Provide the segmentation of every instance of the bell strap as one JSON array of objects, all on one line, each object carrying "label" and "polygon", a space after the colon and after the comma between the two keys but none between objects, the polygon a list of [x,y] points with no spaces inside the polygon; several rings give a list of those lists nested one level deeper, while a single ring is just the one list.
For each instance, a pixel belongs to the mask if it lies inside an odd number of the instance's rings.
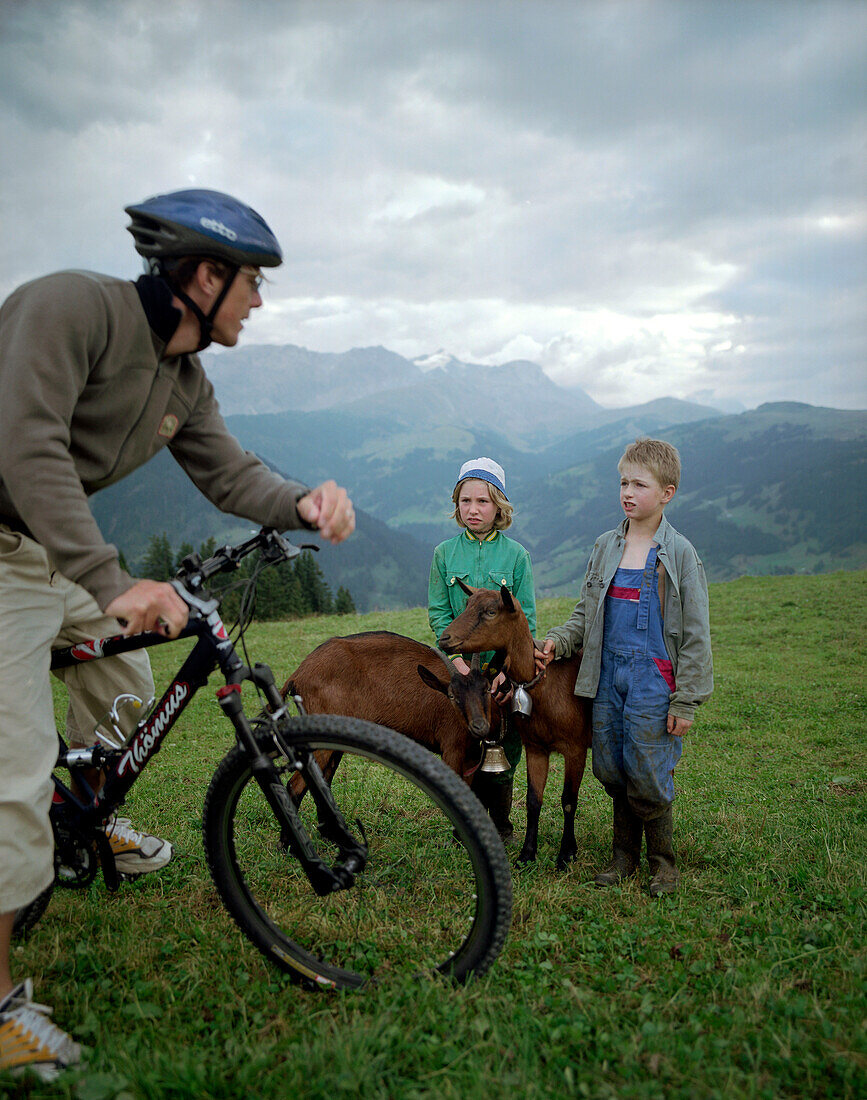
[{"label": "bell strap", "polygon": [[518,687],[522,687],[527,691],[531,690],[545,675],[546,669],[544,669],[535,675],[530,681],[523,683],[519,683],[509,678],[513,690]]}]

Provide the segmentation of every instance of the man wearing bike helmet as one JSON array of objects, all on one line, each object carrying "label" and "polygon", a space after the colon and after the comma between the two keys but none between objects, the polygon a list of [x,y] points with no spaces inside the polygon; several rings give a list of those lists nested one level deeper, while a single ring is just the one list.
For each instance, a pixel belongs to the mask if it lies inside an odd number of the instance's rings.
[{"label": "man wearing bike helmet", "polygon": [[[228,431],[196,353],[213,342],[234,347],[249,313],[260,306],[261,269],[282,263],[281,248],[265,221],[251,208],[220,191],[186,190],[157,196],[126,208],[135,245],[150,269],[134,283],[85,271],[64,271],[19,286],[0,309],[0,831],[0,1069],[30,1069],[46,1079],[79,1060],[79,1047],[32,1002],[30,981],[13,986],[8,960],[15,911],[33,900],[53,880],[53,838],[48,815],[57,742],[48,665],[51,647],[112,634],[157,630],[175,638],[186,624],[187,607],[169,583],[130,578],[120,567],[117,549],[105,542],[88,507],[87,496],[125,477],[166,447],[205,496],[221,510],[278,529],[308,527],[337,544],[355,529],[354,511],[345,491],[330,480],[314,489],[279,476],[241,446]],[[67,731],[71,746],[91,744],[95,725],[121,691],[149,698],[154,687],[145,651],[78,666],[64,679],[69,695]],[[123,818],[106,826],[119,870],[136,875],[166,865],[172,845],[137,831]]]}]

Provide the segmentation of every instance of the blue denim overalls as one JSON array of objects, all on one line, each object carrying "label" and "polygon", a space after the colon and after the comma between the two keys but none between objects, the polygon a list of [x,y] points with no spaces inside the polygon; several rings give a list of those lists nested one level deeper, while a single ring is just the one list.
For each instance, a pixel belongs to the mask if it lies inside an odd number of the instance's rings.
[{"label": "blue denim overalls", "polygon": [[606,594],[600,680],[593,707],[592,761],[594,774],[613,796],[625,790],[636,811],[669,805],[674,799],[673,770],[682,752],[682,738],[669,735],[666,729],[669,701],[676,685],[663,640],[663,624],[656,573],[657,547],[651,547],[643,570],[618,568]]}]

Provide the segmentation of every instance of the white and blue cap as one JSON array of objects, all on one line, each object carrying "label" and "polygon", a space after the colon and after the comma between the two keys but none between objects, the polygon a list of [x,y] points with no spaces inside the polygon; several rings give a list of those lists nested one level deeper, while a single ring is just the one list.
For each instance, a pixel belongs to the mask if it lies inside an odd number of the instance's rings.
[{"label": "white and blue cap", "polygon": [[501,465],[488,457],[480,457],[465,462],[462,466],[455,487],[465,480],[471,478],[485,481],[493,485],[506,497],[505,480],[505,474]]}]

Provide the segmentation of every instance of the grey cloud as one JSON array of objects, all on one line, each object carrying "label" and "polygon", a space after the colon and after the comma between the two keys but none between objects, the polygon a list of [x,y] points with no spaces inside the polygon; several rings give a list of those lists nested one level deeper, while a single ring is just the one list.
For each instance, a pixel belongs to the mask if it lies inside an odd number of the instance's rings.
[{"label": "grey cloud", "polygon": [[[137,266],[124,231],[123,204],[158,190],[194,183],[242,193],[272,221],[290,259],[274,285],[279,296],[351,300],[354,334],[370,316],[368,343],[387,342],[385,320],[406,306],[393,331],[405,338],[419,306],[434,307],[457,300],[500,300],[524,318],[529,306],[619,311],[629,319],[704,309],[733,315],[747,349],[738,356],[706,354],[694,367],[749,402],[807,382],[822,361],[842,373],[863,367],[865,330],[855,307],[865,285],[864,203],[867,7],[862,2],[735,0],[456,2],[449,0],[188,0],[173,4],[148,0],[56,2],[0,5],[0,142],[10,151],[1,198],[0,291],[53,266],[78,265],[132,273]],[[595,349],[613,374],[633,357],[630,338]],[[504,334],[477,327],[478,354],[493,355]],[[443,198],[413,211],[412,196],[442,180]],[[664,366],[665,346],[648,339],[643,352]],[[742,339],[723,322],[710,343]],[[523,330],[519,334],[546,346],[552,333]],[[843,218],[836,232],[817,227],[821,217]]]}]

